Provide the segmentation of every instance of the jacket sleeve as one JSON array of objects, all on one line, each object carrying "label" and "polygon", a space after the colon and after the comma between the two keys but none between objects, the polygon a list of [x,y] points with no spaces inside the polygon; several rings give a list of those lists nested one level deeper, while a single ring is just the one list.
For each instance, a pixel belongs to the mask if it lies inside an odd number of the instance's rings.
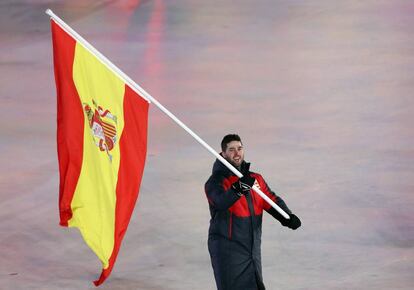
[{"label": "jacket sleeve", "polygon": [[222,177],[212,175],[208,180],[205,185],[205,190],[209,204],[217,210],[222,211],[226,210],[234,204],[241,196],[231,187],[226,191],[222,184]]},{"label": "jacket sleeve", "polygon": [[[280,208],[288,214],[292,214],[291,210],[288,207],[282,198],[274,193],[263,179],[265,186],[264,190],[265,194],[269,196]],[[266,206],[264,208],[267,212],[280,222],[284,221],[285,219],[278,211],[268,204],[266,202]]]}]

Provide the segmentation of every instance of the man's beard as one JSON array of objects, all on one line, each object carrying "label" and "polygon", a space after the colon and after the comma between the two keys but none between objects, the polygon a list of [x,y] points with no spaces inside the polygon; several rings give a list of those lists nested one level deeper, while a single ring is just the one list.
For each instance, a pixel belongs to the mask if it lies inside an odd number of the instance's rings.
[{"label": "man's beard", "polygon": [[234,167],[240,171],[241,169],[241,165],[243,164],[244,160],[244,158],[241,160],[240,165],[235,164],[232,160],[224,155],[222,151],[220,154],[220,155]]},{"label": "man's beard", "polygon": [[240,171],[241,167],[241,163],[242,164],[244,160],[241,160],[240,164],[238,165],[233,161],[226,158],[227,161],[233,166]]}]

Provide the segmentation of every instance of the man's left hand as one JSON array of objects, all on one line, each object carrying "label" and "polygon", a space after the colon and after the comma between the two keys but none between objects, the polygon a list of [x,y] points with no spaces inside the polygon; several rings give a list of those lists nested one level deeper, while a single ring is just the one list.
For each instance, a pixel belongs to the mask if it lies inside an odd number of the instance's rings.
[{"label": "man's left hand", "polygon": [[285,226],[293,230],[295,230],[301,226],[301,222],[299,218],[295,215],[293,214],[289,214],[290,219],[289,220],[285,219],[281,222],[283,226]]}]

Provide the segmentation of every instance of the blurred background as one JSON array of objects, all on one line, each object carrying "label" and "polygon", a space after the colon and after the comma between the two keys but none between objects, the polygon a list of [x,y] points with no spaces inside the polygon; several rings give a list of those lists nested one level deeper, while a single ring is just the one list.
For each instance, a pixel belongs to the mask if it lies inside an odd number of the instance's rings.
[{"label": "blurred background", "polygon": [[[100,1],[0,0],[0,289],[95,289],[91,282],[100,274],[101,264],[82,239],[78,230],[58,227],[58,174],[56,144],[56,94],[54,81],[49,17],[44,12],[48,7],[218,151],[221,139],[226,133],[239,133],[245,145],[246,158],[302,220],[303,226],[297,231],[289,231],[268,215],[264,217],[262,244],[263,273],[266,289],[365,290],[414,289],[414,94],[414,2],[409,0],[325,1],[280,1],[276,0],[236,1],[152,0]],[[147,160],[138,201],[113,272],[100,289],[216,289],[207,248],[209,213],[203,185],[211,173],[214,157],[154,106],[150,106]]]}]

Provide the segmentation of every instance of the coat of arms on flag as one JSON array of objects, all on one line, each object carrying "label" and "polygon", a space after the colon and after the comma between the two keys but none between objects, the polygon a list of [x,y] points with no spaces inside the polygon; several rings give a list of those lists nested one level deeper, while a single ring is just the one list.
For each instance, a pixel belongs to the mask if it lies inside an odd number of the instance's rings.
[{"label": "coat of arms on flag", "polygon": [[91,106],[87,103],[83,103],[83,108],[89,123],[93,136],[96,145],[99,147],[100,151],[105,151],[112,162],[112,156],[110,152],[114,147],[116,143],[117,139],[117,118],[109,110],[105,110],[94,101],[96,100],[91,100],[94,107],[92,110]]}]

